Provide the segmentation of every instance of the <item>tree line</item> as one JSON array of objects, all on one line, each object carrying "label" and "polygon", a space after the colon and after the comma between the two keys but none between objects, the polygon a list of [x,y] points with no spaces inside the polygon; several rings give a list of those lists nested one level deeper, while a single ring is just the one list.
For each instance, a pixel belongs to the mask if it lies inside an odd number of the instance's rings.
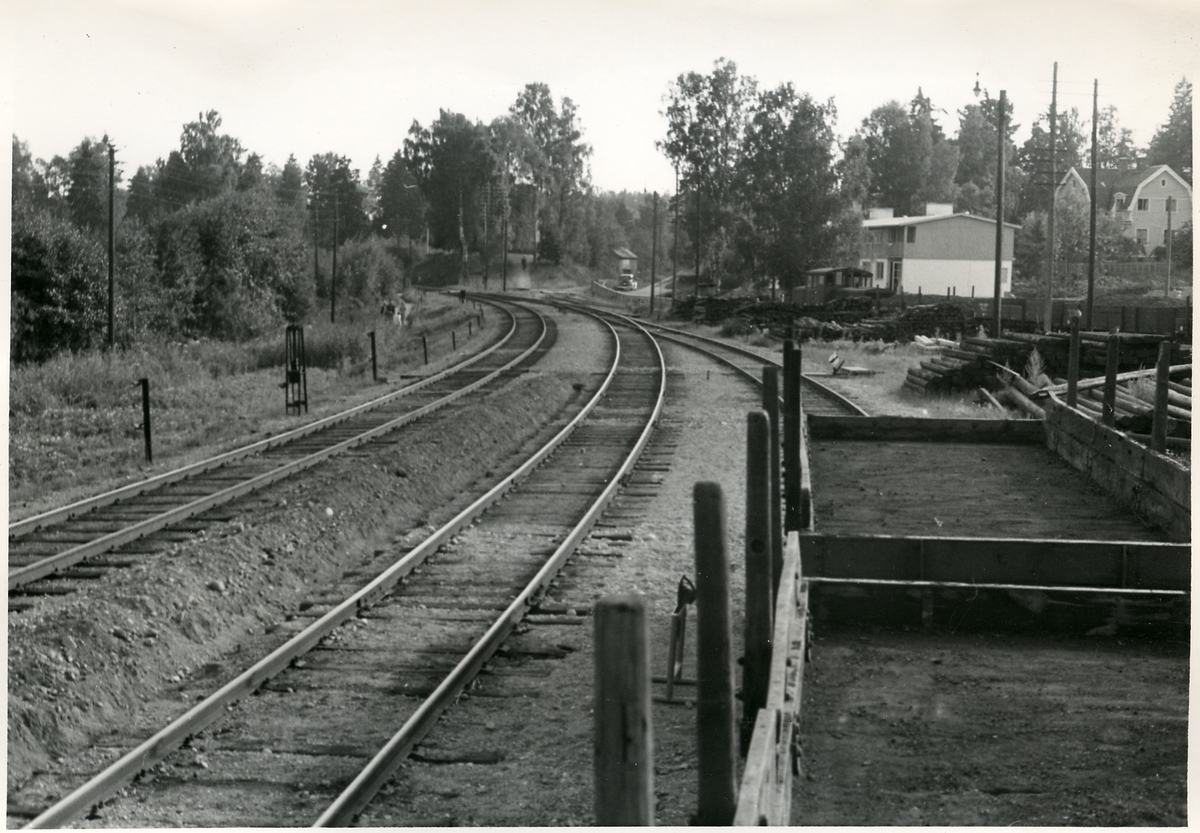
[{"label": "tree line", "polygon": [[[918,89],[907,105],[893,100],[874,109],[847,140],[839,143],[834,132],[837,114],[833,100],[820,102],[786,84],[762,90],[754,77],[739,74],[735,62],[719,58],[709,74],[690,72],[679,75],[665,94],[666,135],[657,145],[676,170],[688,229],[695,230],[694,261],[701,272],[728,286],[746,280],[771,287],[798,277],[810,268],[857,262],[865,248],[861,222],[865,208],[884,206],[899,216],[922,214],[929,203],[950,203],[955,211],[995,218],[1000,101],[982,89],[980,98],[957,112],[957,134],[951,137],[942,123],[950,117]],[[1020,126],[1012,122],[1012,100],[1007,100],[1004,121],[1005,165],[1004,221],[1020,224],[1015,269],[1027,279],[1039,279],[1047,246],[1045,225],[1055,183],[1050,178],[1049,109],[1037,118],[1027,139],[1019,148],[1012,139]],[[1185,78],[1177,85],[1169,117],[1145,150],[1135,146],[1130,129],[1120,126],[1115,106],[1102,109],[1097,120],[1098,167],[1118,171],[1166,163],[1190,181],[1192,176],[1191,85]],[[1076,108],[1056,114],[1055,168],[1059,179],[1071,167],[1091,167],[1090,141]],[[1060,207],[1054,237],[1061,262],[1076,262],[1088,244],[1087,212],[1079,206]],[[1100,225],[1101,256],[1117,260],[1143,253],[1107,218]],[[1190,226],[1182,230],[1190,248]]]},{"label": "tree line", "polygon": [[[244,339],[321,315],[336,291],[340,311],[369,311],[401,290],[426,246],[452,254],[463,272],[472,254],[486,279],[504,248],[530,254],[535,262],[601,267],[614,246],[627,246],[648,262],[657,230],[659,263],[674,257],[729,286],[745,283],[766,292],[810,268],[856,262],[863,250],[862,208],[885,205],[901,216],[920,212],[929,202],[950,202],[958,210],[994,217],[998,101],[988,95],[960,110],[954,137],[942,126],[949,116],[918,90],[908,105],[892,101],[877,107],[845,142],[837,139],[835,102],[815,100],[787,83],[768,90],[721,58],[708,74],[687,71],[670,84],[664,97],[665,136],[657,143],[678,174],[675,195],[600,191],[591,184],[590,153],[575,102],[553,96],[545,83],[527,83],[506,113],[486,123],[446,109],[426,126],[416,121],[386,164],[378,156],[365,176],[335,151],[314,155],[304,166],[292,156],[279,168],[223,132],[220,115],[212,110],[183,126],[179,147],[127,179],[115,164],[115,337],[120,344],[157,339]],[[15,134],[12,139],[12,358],[20,362],[103,345],[106,333],[110,137],[85,138],[65,156],[37,160]],[[1005,219],[1021,223],[1016,270],[1032,277],[1040,267],[1049,197],[1047,113],[1039,117],[1022,147],[1011,140],[1019,126],[1005,120],[1007,156]],[[1146,149],[1137,149],[1110,106],[1098,120],[1101,168],[1124,168],[1163,163],[1191,178],[1191,84],[1182,80],[1169,116]],[[1087,164],[1089,142],[1076,109],[1058,114],[1057,170]],[[1068,259],[1077,251],[1087,218],[1063,217],[1056,225],[1057,244]],[[1123,239],[1111,224],[1102,225],[1104,245],[1119,257]]]}]

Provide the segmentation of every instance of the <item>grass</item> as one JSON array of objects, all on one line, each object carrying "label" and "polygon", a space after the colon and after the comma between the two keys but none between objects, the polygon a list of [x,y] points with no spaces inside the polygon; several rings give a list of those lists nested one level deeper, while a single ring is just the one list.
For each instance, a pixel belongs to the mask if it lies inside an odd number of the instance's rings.
[{"label": "grass", "polygon": [[[448,363],[450,340],[446,329],[457,329],[459,351],[467,347],[465,318],[473,311],[444,296],[429,295],[412,328],[402,329],[374,319],[305,326],[309,414],[301,417],[285,414],[282,383],[283,336],[242,344],[205,342],[145,345],[123,350],[60,356],[43,364],[10,367],[9,458],[9,507],[14,518],[38,512],[46,501],[60,503],[199,459],[213,451],[236,447],[383,394],[386,389],[371,384],[369,329],[375,329],[379,374],[394,379],[424,365],[420,334],[429,327],[431,368]],[[144,460],[141,394],[138,378],[149,378],[154,465]],[[498,315],[484,320],[494,326]]]}]

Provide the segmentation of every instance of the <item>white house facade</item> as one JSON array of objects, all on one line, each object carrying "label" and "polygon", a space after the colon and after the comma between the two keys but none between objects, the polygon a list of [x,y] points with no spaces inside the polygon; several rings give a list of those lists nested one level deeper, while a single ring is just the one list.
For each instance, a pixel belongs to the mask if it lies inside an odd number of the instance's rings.
[{"label": "white house facade", "polygon": [[[1192,187],[1184,178],[1168,166],[1162,165],[1149,168],[1130,171],[1097,171],[1097,203],[1099,211],[1122,222],[1122,233],[1142,245],[1142,254],[1151,255],[1157,247],[1165,245],[1168,227],[1175,231],[1192,217]],[[1056,199],[1071,199],[1090,201],[1091,170],[1071,167],[1056,188]]]},{"label": "white house facade", "polygon": [[[994,297],[996,220],[967,214],[953,214],[949,205],[930,205],[925,216],[893,217],[888,209],[872,209],[872,216],[862,222],[867,241],[859,265],[873,274],[872,285],[909,293],[935,296],[948,294],[969,297]],[[1001,264],[1001,295],[1011,294],[1012,265],[1016,224],[1004,223],[1002,229]]]}]

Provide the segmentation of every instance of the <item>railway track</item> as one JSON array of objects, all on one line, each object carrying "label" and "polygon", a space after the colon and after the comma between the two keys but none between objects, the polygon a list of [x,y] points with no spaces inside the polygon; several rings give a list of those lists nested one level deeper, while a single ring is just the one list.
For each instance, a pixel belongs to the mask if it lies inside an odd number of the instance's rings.
[{"label": "railway track", "polygon": [[[781,362],[755,351],[717,339],[651,322],[638,320],[640,324],[663,339],[683,345],[735,370],[760,385],[762,381],[761,369],[765,366],[781,367]],[[820,415],[867,416],[866,411],[847,397],[807,374],[802,374],[802,407],[805,412]],[[603,315],[612,319],[628,322],[636,320],[620,314],[587,305],[564,303],[567,307]]]},{"label": "railway track", "polygon": [[[199,815],[211,826],[345,825],[353,822],[442,712],[454,702],[528,612],[574,617],[575,611],[559,611],[546,594],[561,567],[592,529],[649,442],[662,408],[667,379],[658,344],[643,330],[623,327],[620,335],[610,327],[615,348],[610,374],[585,409],[493,488],[363,586],[331,588],[305,612],[316,620],[163,728],[145,732],[141,742],[113,739],[110,748],[91,753],[116,760],[32,820],[30,827],[61,826],[84,815],[122,790],[121,826],[176,826]],[[190,700],[194,686],[184,683],[176,694]]]},{"label": "railway track", "polygon": [[282,434],[170,472],[9,525],[9,612],[27,609],[38,595],[69,593],[76,582],[99,578],[106,570],[129,566],[222,518],[217,508],[313,466],[330,457],[380,437],[487,386],[500,383],[533,364],[553,341],[552,325],[535,310],[511,303],[491,302],[510,320],[506,332],[492,345],[463,362],[359,406]]}]

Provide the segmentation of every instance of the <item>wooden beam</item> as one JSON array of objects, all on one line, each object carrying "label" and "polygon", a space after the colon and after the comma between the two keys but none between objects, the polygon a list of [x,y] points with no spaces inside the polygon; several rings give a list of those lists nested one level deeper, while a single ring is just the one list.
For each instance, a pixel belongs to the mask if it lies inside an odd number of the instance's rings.
[{"label": "wooden beam", "polygon": [[916,417],[886,416],[864,417],[826,416],[811,414],[807,418],[811,440],[863,440],[1043,444],[1044,438],[1040,420],[1004,419],[932,419]]},{"label": "wooden beam", "polygon": [[1132,541],[1120,542],[1044,539],[957,538],[888,536],[800,535],[803,574],[812,578],[874,579],[900,581],[966,582],[977,585],[1024,585],[1172,591],[1190,591],[1190,545]]},{"label": "wooden beam", "polygon": [[[1156,374],[1155,368],[1140,370],[1117,374],[1116,381],[1121,383]],[[1077,390],[1081,390],[1093,388],[1102,388],[1105,383],[1105,377],[1101,376],[1078,381]],[[1171,377],[1182,376],[1190,376],[1191,370],[1191,363],[1172,365],[1169,372]],[[1068,386],[1064,384],[1042,389],[1042,393],[1052,393],[1058,395],[1065,395]]]}]

